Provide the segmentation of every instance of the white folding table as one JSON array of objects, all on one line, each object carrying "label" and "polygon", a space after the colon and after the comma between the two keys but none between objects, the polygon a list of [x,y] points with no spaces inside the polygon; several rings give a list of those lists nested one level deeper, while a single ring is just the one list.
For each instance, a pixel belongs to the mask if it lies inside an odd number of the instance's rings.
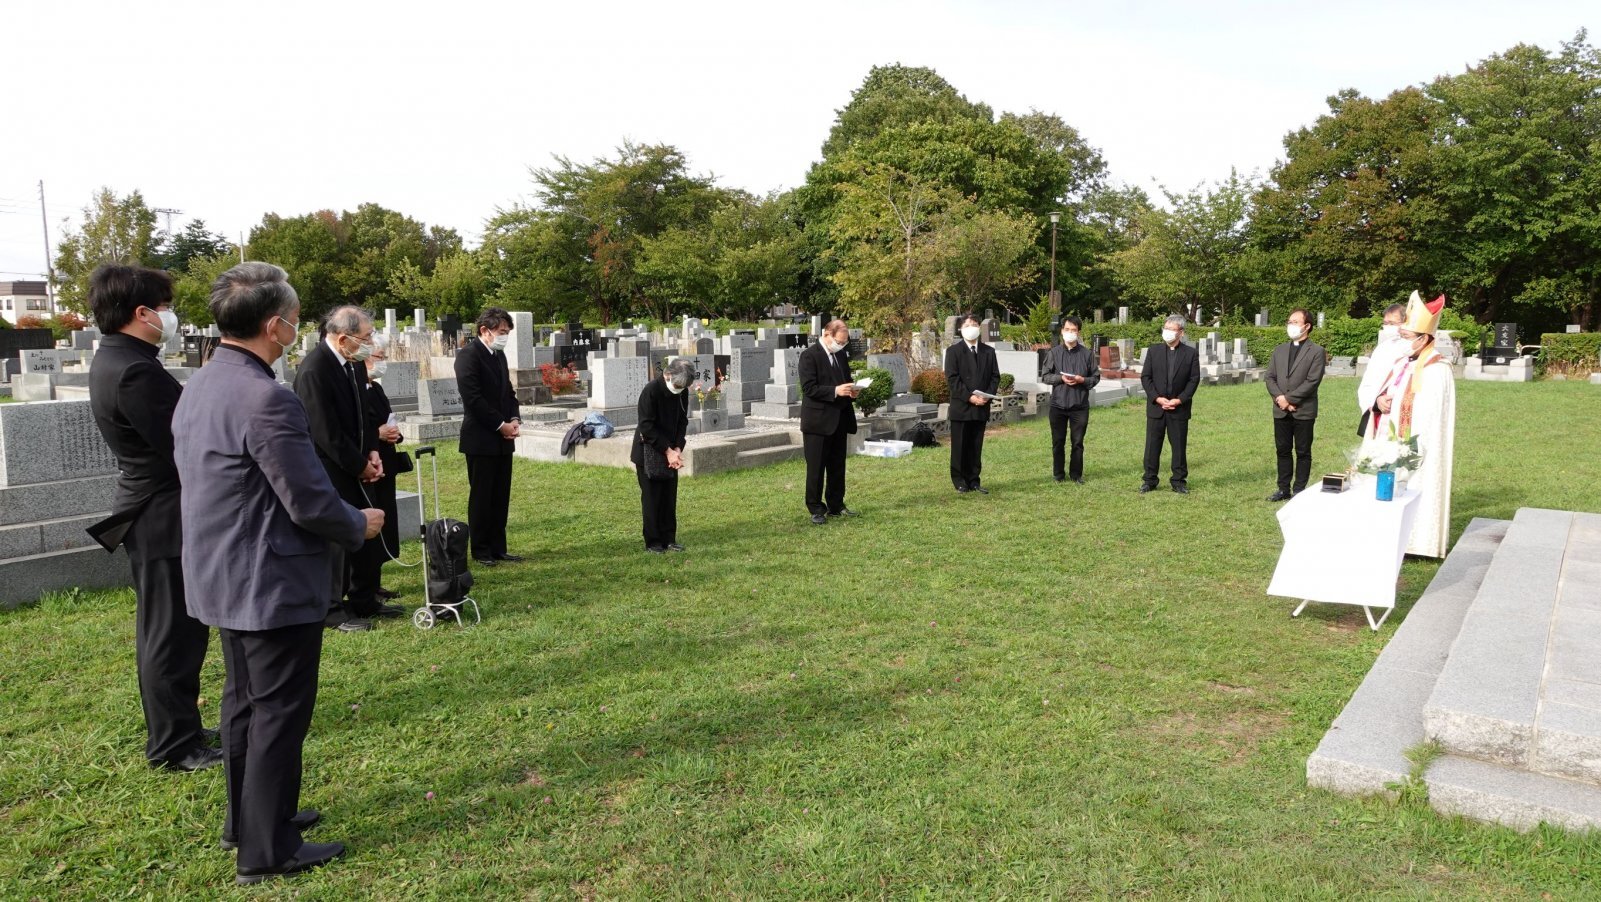
[{"label": "white folding table", "polygon": [[[1284,538],[1284,545],[1267,594],[1302,599],[1290,616],[1298,616],[1309,602],[1344,604],[1362,607],[1372,630],[1376,631],[1394,607],[1397,580],[1418,507],[1419,491],[1410,488],[1391,501],[1377,501],[1370,486],[1329,494],[1313,489],[1298,494],[1276,512]],[[1383,613],[1375,622],[1372,609],[1383,609]]]}]

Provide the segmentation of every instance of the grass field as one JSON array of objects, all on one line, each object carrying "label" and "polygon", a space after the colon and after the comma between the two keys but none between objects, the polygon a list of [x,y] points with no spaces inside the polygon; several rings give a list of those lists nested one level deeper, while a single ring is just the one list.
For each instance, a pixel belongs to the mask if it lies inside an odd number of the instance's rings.
[{"label": "grass field", "polygon": [[[801,462],[684,481],[680,486],[681,555],[644,555],[632,472],[517,461],[511,545],[530,562],[477,572],[484,624],[423,632],[393,621],[368,634],[328,635],[302,802],[326,817],[308,838],[347,841],[352,852],[333,866],[248,893],[325,899],[825,897],[1577,898],[1601,896],[1601,839],[1543,830],[1527,834],[1440,817],[1418,803],[1345,799],[1306,787],[1303,763],[1437,567],[1410,560],[1402,571],[1402,608],[1374,635],[1357,609],[1318,605],[1292,621],[1292,602],[1263,595],[1278,552],[1269,400],[1260,385],[1202,389],[1191,434],[1191,495],[1136,494],[1144,417],[1137,403],[1092,412],[1085,486],[1049,481],[1048,425],[1042,420],[992,432],[985,448],[987,498],[951,492],[944,447],[899,460],[852,459],[848,503],[863,516],[819,529],[804,517]],[[216,843],[224,797],[221,771],[172,776],[147,769],[133,666],[132,591],[64,593],[1,617],[0,898],[230,897],[233,861]],[[1601,511],[1601,389],[1580,383],[1460,384],[1452,536],[1473,517],[1510,517],[1523,506]],[[1314,472],[1332,469],[1355,439],[1343,410],[1354,381],[1327,383]],[[447,514],[464,517],[466,488],[459,456],[442,455]],[[214,722],[223,666],[214,646],[206,666],[205,710]],[[386,582],[419,601],[419,572],[391,567]]]}]

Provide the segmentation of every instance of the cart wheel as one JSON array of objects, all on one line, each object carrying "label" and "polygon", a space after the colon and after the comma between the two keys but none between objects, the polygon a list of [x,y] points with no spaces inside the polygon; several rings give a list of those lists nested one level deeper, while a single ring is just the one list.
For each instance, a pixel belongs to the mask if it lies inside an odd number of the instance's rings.
[{"label": "cart wheel", "polygon": [[413,620],[414,626],[419,629],[426,630],[431,629],[435,624],[435,616],[427,607],[420,608],[414,613]]}]

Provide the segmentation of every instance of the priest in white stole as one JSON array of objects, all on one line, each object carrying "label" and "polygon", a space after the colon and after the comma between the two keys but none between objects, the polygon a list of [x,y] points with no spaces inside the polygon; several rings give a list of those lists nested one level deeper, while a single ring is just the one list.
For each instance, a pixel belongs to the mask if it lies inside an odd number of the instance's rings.
[{"label": "priest in white stole", "polygon": [[1418,471],[1412,475],[1407,487],[1420,490],[1419,506],[1406,550],[1407,554],[1442,559],[1449,549],[1450,508],[1455,422],[1455,389],[1452,369],[1436,350],[1435,336],[1446,300],[1444,295],[1425,303],[1414,290],[1407,307],[1406,315],[1399,332],[1407,353],[1395,363],[1376,402],[1367,437],[1384,441],[1393,432],[1402,439],[1416,434],[1423,459]]}]

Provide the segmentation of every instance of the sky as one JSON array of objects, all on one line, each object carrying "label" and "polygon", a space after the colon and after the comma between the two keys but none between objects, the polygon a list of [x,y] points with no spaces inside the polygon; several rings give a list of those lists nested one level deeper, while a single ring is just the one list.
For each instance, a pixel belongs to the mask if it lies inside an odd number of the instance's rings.
[{"label": "sky", "polygon": [[37,277],[46,267],[38,184],[43,181],[52,249],[98,188],[142,192],[149,206],[175,209],[173,229],[197,217],[235,242],[268,212],[287,216],[376,202],[428,223],[453,227],[472,245],[495,210],[530,198],[529,168],[611,155],[622,141],[671,144],[724,185],[761,193],[801,185],[839,110],[875,64],[931,66],[966,96],[1000,111],[1057,113],[1102,152],[1114,180],[1156,193],[1224,179],[1232,168],[1265,176],[1282,153],[1282,138],[1326,112],[1326,97],[1348,87],[1373,97],[1457,71],[1522,42],[1555,50],[1582,28],[1601,23],[1596,1],[1312,2],[1087,2],[810,0],[806,3],[708,2],[515,3],[336,0],[113,2],[18,0],[0,7],[0,246],[0,281]]}]

